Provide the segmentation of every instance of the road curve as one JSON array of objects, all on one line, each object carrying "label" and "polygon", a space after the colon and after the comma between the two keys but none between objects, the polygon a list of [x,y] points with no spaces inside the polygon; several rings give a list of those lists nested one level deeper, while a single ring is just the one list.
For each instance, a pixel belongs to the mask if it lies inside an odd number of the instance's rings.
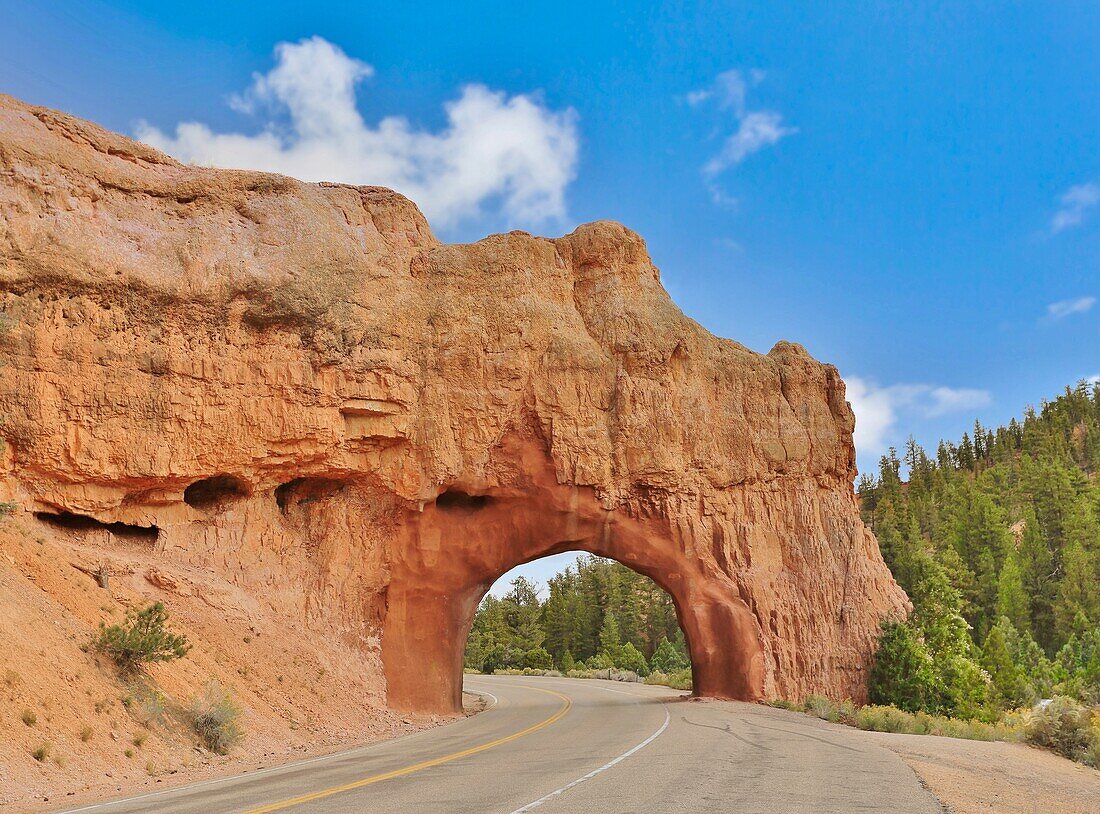
[{"label": "road curve", "polygon": [[285,766],[70,810],[95,814],[146,812],[193,814],[294,812],[305,814],[372,811],[461,814],[518,814],[538,810],[539,814],[734,812],[741,814],[793,814],[797,812],[890,812],[894,814],[938,814],[943,810],[899,757],[855,731],[828,727],[815,720],[757,705],[691,701],[679,692],[660,687],[599,681],[533,677],[467,676],[466,689],[487,695],[493,706],[477,716],[396,740]]}]

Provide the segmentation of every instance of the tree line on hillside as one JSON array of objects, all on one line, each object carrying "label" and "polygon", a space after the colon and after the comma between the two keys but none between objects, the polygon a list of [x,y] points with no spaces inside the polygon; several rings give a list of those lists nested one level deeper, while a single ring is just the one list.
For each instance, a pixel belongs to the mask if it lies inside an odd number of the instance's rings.
[{"label": "tree line on hillside", "polygon": [[966,718],[994,718],[1003,710],[1028,705],[1057,693],[1100,704],[1100,387],[1082,382],[1054,400],[992,431],[979,423],[957,443],[941,442],[933,459],[910,438],[902,460],[893,449],[881,459],[878,476],[863,476],[857,486],[864,520],[876,534],[885,561],[915,606],[910,619],[885,622],[871,679],[872,701],[915,711],[936,712]]},{"label": "tree line on hillside", "polygon": [[616,562],[586,555],[548,581],[546,598],[540,599],[536,585],[522,576],[515,579],[505,597],[486,596],[477,610],[465,651],[465,667],[490,674],[497,669],[556,669],[566,672],[575,669],[625,669],[644,676],[653,671],[672,674],[690,665],[672,599],[651,580]]}]

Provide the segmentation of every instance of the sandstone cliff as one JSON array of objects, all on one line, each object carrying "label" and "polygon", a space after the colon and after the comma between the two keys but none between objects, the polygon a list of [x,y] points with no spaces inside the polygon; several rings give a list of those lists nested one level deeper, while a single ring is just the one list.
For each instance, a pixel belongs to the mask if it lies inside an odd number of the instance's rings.
[{"label": "sandstone cliff", "polygon": [[22,523],[59,536],[78,558],[151,562],[164,578],[139,581],[147,595],[171,600],[180,573],[209,573],[286,627],[366,653],[370,678],[393,707],[440,711],[457,708],[463,640],[476,602],[493,579],[516,564],[558,551],[578,549],[613,557],[651,576],[674,595],[691,648],[697,692],[748,699],[819,694],[860,699],[880,618],[908,608],[859,516],[854,496],[853,418],[837,371],[787,342],[762,355],[714,336],[681,313],[666,294],[641,238],[615,222],[592,223],[556,240],[515,232],[464,245],[441,245],[413,203],[387,189],[304,183],[271,174],[192,168],[89,123],[0,96],[0,306],[8,327],[2,339],[0,497],[20,504]]}]

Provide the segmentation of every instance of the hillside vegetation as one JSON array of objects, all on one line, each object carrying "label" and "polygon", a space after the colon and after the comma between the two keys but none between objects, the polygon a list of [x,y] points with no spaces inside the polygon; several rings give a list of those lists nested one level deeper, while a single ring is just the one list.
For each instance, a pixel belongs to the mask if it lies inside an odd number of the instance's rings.
[{"label": "hillside vegetation", "polygon": [[941,442],[934,458],[910,439],[902,461],[893,450],[881,460],[878,477],[865,476],[858,485],[864,517],[877,536],[884,558],[915,604],[910,620],[886,624],[872,679],[872,700],[904,708],[967,717],[995,717],[998,711],[1031,704],[1054,695],[1070,696],[1094,705],[1100,698],[1100,388],[1083,383],[994,431],[977,424],[957,443]]}]

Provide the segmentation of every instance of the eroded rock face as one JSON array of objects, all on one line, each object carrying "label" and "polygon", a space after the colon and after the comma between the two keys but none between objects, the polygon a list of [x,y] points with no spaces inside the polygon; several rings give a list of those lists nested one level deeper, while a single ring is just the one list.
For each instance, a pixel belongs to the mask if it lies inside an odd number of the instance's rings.
[{"label": "eroded rock face", "polygon": [[301,629],[380,649],[391,706],[447,711],[459,705],[463,644],[476,604],[495,578],[519,563],[574,548],[614,558],[652,577],[673,595],[689,641],[698,693],[744,699],[822,694],[860,699],[880,618],[908,608],[856,510],[852,418],[836,368],[815,362],[798,344],[780,343],[764,356],[712,335],[681,313],[666,295],[640,237],[614,222],[592,223],[554,241],[516,232],[465,245],[441,245],[414,204],[389,190],[301,182],[268,174],[193,168],[83,121],[0,96],[0,305],[9,327],[2,342],[0,493],[47,522],[110,524],[132,544],[153,548],[169,581],[173,564],[214,569]]}]

